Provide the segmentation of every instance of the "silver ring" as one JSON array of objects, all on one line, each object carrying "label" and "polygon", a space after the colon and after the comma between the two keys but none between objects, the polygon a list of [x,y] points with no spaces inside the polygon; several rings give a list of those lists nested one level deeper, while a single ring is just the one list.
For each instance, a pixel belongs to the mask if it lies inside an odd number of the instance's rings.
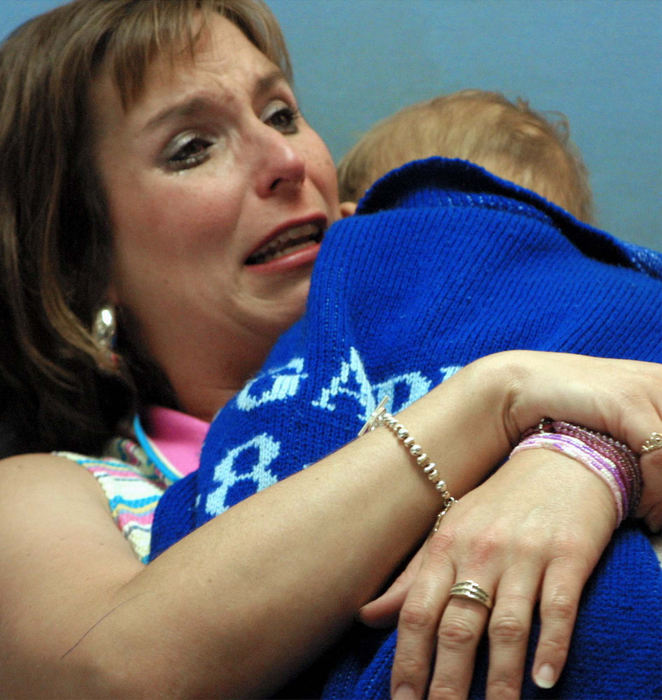
[{"label": "silver ring", "polygon": [[652,432],[644,442],[640,450],[641,454],[649,453],[662,448],[662,433],[656,432]]},{"label": "silver ring", "polygon": [[460,597],[476,601],[482,604],[489,610],[491,610],[493,605],[491,596],[475,582],[470,580],[458,582],[451,587],[449,595],[453,597]]}]

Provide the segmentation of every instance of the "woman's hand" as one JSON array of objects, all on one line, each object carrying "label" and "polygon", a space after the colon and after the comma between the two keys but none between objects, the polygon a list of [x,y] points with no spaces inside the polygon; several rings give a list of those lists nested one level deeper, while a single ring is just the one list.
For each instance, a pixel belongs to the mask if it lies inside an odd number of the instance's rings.
[{"label": "woman's hand", "polygon": [[[498,378],[500,388],[506,391],[501,418],[510,443],[515,444],[522,432],[538,423],[543,416],[578,424],[611,435],[638,453],[643,443],[653,431],[662,432],[662,365],[648,362],[593,357],[563,353],[554,353],[516,350],[499,353],[480,359],[473,364],[482,367],[483,376],[488,378],[491,372]],[[641,462],[646,465],[662,467],[662,450],[648,454]]]},{"label": "woman's hand", "polygon": [[662,531],[662,449],[642,455],[640,461],[643,485],[642,494],[636,516],[642,518],[653,533],[658,533]]},{"label": "woman's hand", "polygon": [[[375,625],[388,619],[402,605],[399,618],[397,647],[392,676],[392,691],[396,697],[424,697],[429,682],[429,697],[465,698],[471,682],[477,645],[487,626],[490,644],[487,698],[519,698],[524,668],[524,662],[534,606],[540,600],[541,630],[532,671],[534,680],[542,687],[551,687],[558,678],[566,658],[582,589],[610,538],[616,523],[616,511],[610,491],[599,478],[570,458],[547,450],[531,450],[516,455],[481,486],[468,494],[448,512],[439,531],[431,536],[400,578],[385,595],[363,608],[361,617],[366,623]],[[491,613],[481,603],[448,595],[454,582],[475,580],[495,601]]]},{"label": "woman's hand", "polygon": [[[392,690],[396,697],[423,697],[429,687],[429,697],[466,698],[472,677],[477,644],[487,627],[490,643],[487,698],[517,698],[520,694],[527,644],[534,606],[540,601],[541,629],[532,670],[534,680],[543,688],[554,685],[565,663],[582,590],[617,524],[616,509],[609,488],[595,474],[566,456],[544,449],[517,454],[484,484],[467,494],[448,513],[439,532],[430,538],[386,594],[362,609],[361,618],[370,625],[386,621],[400,609],[397,646],[392,675]],[[510,393],[504,398],[502,420],[507,439],[514,444],[521,433],[544,416],[567,420],[609,433],[638,451],[649,433],[662,428],[662,368],[656,364],[515,351],[483,359],[510,380]],[[640,511],[651,525],[662,518],[662,478],[652,470],[662,459],[661,451],[643,458],[644,475],[649,477]],[[476,581],[495,603],[492,612],[477,601],[449,596],[452,584],[462,581]]]},{"label": "woman's hand", "polygon": [[[504,428],[512,445],[524,430],[534,425],[543,415],[578,424],[606,433],[625,443],[639,455],[643,442],[654,432],[662,433],[662,365],[656,363],[604,358],[597,358],[561,353],[547,353],[524,351],[510,351],[486,357],[478,361],[492,364],[497,372],[505,366],[505,373],[511,377],[511,396],[507,399],[503,416]],[[653,532],[662,532],[662,449],[642,455],[640,461],[643,480],[643,492],[636,516],[642,518]]]}]

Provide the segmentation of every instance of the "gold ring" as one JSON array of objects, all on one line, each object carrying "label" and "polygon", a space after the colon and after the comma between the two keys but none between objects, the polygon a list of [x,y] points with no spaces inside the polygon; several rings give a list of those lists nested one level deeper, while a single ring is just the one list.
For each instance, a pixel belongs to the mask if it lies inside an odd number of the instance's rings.
[{"label": "gold ring", "polygon": [[492,600],[490,595],[475,582],[470,580],[458,582],[451,587],[449,595],[453,597],[460,597],[476,601],[485,606],[488,610],[492,610]]},{"label": "gold ring", "polygon": [[641,454],[649,453],[662,448],[662,433],[656,432],[652,432],[644,442],[640,450]]}]

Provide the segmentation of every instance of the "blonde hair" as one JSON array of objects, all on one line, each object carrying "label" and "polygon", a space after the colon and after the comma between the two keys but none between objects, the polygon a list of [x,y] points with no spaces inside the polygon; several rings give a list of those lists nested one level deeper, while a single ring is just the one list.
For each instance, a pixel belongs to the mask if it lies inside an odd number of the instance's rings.
[{"label": "blonde hair", "polygon": [[530,108],[526,101],[519,99],[513,103],[499,93],[476,90],[465,90],[408,106],[380,122],[364,135],[339,163],[338,175],[341,200],[358,201],[372,183],[388,171],[409,161],[435,155],[472,161],[499,176],[534,191],[588,223],[593,220],[593,205],[587,170],[577,149],[570,140],[568,123],[564,116],[555,112],[553,122]]},{"label": "blonde hair", "polygon": [[171,405],[176,402],[168,383],[121,324],[118,351],[123,359],[116,373],[100,370],[101,349],[89,332],[95,312],[103,302],[109,279],[111,237],[104,195],[92,158],[89,92],[102,67],[108,69],[121,94],[125,108],[140,95],[150,62],[159,54],[177,60],[188,53],[192,60],[197,42],[211,14],[220,13],[241,29],[247,38],[291,79],[290,61],[278,23],[262,0],[75,0],[22,24],[0,47],[0,246],[0,393],[6,402],[4,407],[25,449],[71,449],[94,452],[142,402],[156,400]]}]

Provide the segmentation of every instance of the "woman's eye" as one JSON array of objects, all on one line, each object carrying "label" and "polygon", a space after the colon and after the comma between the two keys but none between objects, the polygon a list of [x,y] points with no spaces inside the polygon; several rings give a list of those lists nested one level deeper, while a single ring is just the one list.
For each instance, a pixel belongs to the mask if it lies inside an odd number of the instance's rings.
[{"label": "woman's eye", "polygon": [[187,134],[177,138],[166,151],[166,160],[168,168],[175,171],[183,170],[195,167],[206,161],[210,154],[210,150],[214,143],[213,139],[204,136]]},{"label": "woman's eye", "polygon": [[284,104],[280,103],[275,106],[265,115],[264,119],[265,123],[285,134],[294,134],[298,132],[298,122],[301,114],[296,109]]}]

